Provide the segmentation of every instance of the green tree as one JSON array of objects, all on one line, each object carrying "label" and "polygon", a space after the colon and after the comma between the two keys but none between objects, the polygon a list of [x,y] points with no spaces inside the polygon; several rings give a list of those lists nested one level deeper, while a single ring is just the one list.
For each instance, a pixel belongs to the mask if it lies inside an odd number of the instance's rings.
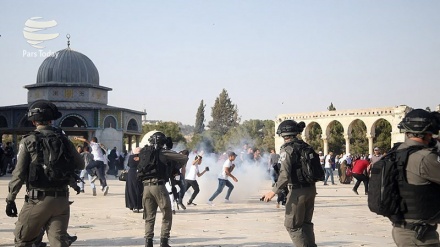
[{"label": "green tree", "polygon": [[183,136],[192,136],[194,133],[194,126],[190,125],[179,124],[180,131]]},{"label": "green tree", "polygon": [[262,151],[266,151],[270,148],[274,148],[275,144],[275,140],[274,138],[275,132],[274,128],[275,124],[273,120],[245,120],[242,124],[235,128],[231,128],[223,137],[223,141],[221,142],[225,145],[221,148],[224,150],[235,147],[241,147],[245,142],[251,144],[249,145]]},{"label": "green tree", "polygon": [[382,150],[382,152],[389,150],[391,147],[391,134],[392,128],[389,122],[383,119],[380,119],[376,122],[375,127],[375,136],[373,140],[373,146],[378,147]]},{"label": "green tree", "polygon": [[211,152],[222,152],[229,149],[234,149],[243,145],[243,143],[249,143],[251,147],[259,148],[262,151],[266,151],[270,148],[275,148],[275,141],[274,137],[275,133],[275,123],[271,120],[246,120],[241,124],[234,128],[230,128],[226,134],[222,134],[215,130],[210,129],[205,131],[201,134],[195,134],[187,146],[190,149],[202,149]]},{"label": "green tree", "polygon": [[226,90],[224,88],[216,99],[213,107],[212,108],[212,114],[211,112],[212,119],[209,123],[209,128],[213,131],[218,132],[221,136],[227,133],[229,129],[238,126],[240,120],[238,114],[237,106],[233,104]]},{"label": "green tree", "polygon": [[336,111],[336,109],[333,104],[332,101],[330,105],[327,109],[327,110],[332,111]]},{"label": "green tree", "polygon": [[263,134],[261,146],[261,149],[266,149],[264,150],[271,151],[268,149],[275,148],[275,137],[274,139],[275,133],[275,122],[272,120],[265,120],[263,121],[264,125],[263,130]]},{"label": "green tree", "polygon": [[196,119],[195,123],[194,134],[201,134],[204,130],[205,126],[204,124],[205,118],[204,114],[205,110],[205,105],[203,100],[201,100],[201,101],[196,114]]},{"label": "green tree", "polygon": [[322,130],[319,124],[317,123],[311,123],[310,129],[309,132],[309,136],[306,138],[309,145],[311,145],[316,152],[320,151],[318,150],[323,150],[323,142],[321,137],[322,135]]},{"label": "green tree", "polygon": [[214,130],[209,130],[204,132],[203,135],[203,143],[202,143],[197,146],[205,146],[212,147],[213,152],[218,152],[216,153],[222,152],[226,149],[225,147],[226,145],[223,138],[224,134],[222,134],[218,131]]},{"label": "green tree", "polygon": [[230,147],[237,147],[241,146],[244,142],[249,143],[251,143],[251,146],[255,145],[254,144],[253,138],[251,136],[247,127],[243,126],[243,124],[242,124],[238,126],[239,127],[229,129],[229,130],[226,134],[222,136],[222,140],[221,141],[222,145],[217,146],[217,151],[222,151],[227,149]]},{"label": "green tree", "polygon": [[364,123],[360,120],[355,120],[352,125],[350,143],[350,152],[353,154],[367,154],[368,152],[368,140],[366,136],[366,127]]},{"label": "green tree", "polygon": [[328,136],[327,136],[329,151],[332,151],[336,154],[341,154],[341,153],[345,152],[345,140],[343,134],[344,129],[341,123],[337,121],[333,121],[330,125],[330,132]]}]

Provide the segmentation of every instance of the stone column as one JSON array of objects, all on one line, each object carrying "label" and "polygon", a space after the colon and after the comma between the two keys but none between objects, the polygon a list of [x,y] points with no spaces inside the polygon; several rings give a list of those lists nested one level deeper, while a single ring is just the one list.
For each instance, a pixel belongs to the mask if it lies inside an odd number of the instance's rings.
[{"label": "stone column", "polygon": [[344,135],[344,136],[346,147],[345,153],[348,154],[346,153],[350,153],[350,141],[351,135]]},{"label": "stone column", "polygon": [[132,135],[127,135],[128,139],[128,150],[126,151],[131,152],[129,151],[133,150],[132,145]]},{"label": "stone column", "polygon": [[374,136],[372,135],[367,134],[366,136],[368,140],[368,150],[369,154],[373,154],[373,140]]},{"label": "stone column", "polygon": [[140,140],[139,142],[140,136],[136,135],[135,137],[136,141],[136,147],[139,147],[139,144]]},{"label": "stone column", "polygon": [[324,138],[322,138],[324,144],[323,151],[324,154],[328,154],[328,141],[326,137]]}]

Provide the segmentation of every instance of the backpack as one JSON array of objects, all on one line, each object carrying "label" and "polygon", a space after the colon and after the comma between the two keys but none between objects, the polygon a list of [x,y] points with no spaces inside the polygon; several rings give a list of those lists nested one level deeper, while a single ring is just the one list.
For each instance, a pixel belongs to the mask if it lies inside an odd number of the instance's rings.
[{"label": "backpack", "polygon": [[[68,181],[75,176],[76,163],[75,162],[72,154],[69,148],[68,148],[71,144],[68,138],[63,134],[61,130],[57,130],[48,134],[43,134],[39,132],[32,132],[31,134],[35,135],[36,141],[35,147],[36,155],[36,159],[32,161],[31,166],[29,180],[39,185],[44,187],[54,183],[61,182],[61,184]],[[43,173],[45,176],[41,177]]]},{"label": "backpack", "polygon": [[153,146],[147,146],[147,145],[141,149],[139,155],[139,163],[137,169],[137,178],[142,181],[146,179],[157,178],[162,179],[166,179],[167,177],[166,165],[162,163],[159,157],[161,150],[160,148],[156,148]]},{"label": "backpack", "polygon": [[323,169],[320,163],[320,159],[318,154],[314,151],[312,147],[306,143],[302,141],[298,142],[294,142],[293,147],[296,153],[298,158],[298,162],[299,166],[296,170],[296,174],[299,183],[314,183],[318,181],[324,181],[325,175]]},{"label": "backpack", "polygon": [[368,206],[371,212],[387,217],[398,215],[405,210],[404,201],[400,194],[399,185],[406,181],[406,167],[409,155],[423,148],[423,146],[413,146],[403,149],[397,150],[401,143],[397,143],[386,155],[372,165],[371,172],[371,176],[369,180],[368,202]]}]

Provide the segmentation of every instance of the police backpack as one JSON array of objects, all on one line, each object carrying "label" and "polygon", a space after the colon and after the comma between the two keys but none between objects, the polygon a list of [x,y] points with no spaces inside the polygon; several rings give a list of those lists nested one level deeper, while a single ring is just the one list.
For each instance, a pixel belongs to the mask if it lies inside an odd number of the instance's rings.
[{"label": "police backpack", "polygon": [[161,148],[157,148],[153,146],[146,146],[141,149],[139,155],[139,163],[137,169],[137,176],[138,180],[142,181],[148,179],[154,178],[166,180],[167,178],[167,166],[161,162],[160,158]]},{"label": "police backpack", "polygon": [[56,131],[46,134],[36,131],[29,134],[34,135],[36,139],[36,144],[32,147],[36,148],[30,151],[36,152],[36,158],[31,163],[29,178],[30,183],[37,187],[47,187],[65,184],[75,175],[76,164],[68,145],[72,145],[66,136],[62,132],[61,130],[54,130]]},{"label": "police backpack", "polygon": [[371,168],[371,176],[369,180],[368,197],[368,206],[371,211],[377,214],[390,218],[390,217],[399,215],[405,211],[406,209],[405,203],[401,196],[399,187],[406,181],[406,168],[409,155],[423,148],[423,146],[411,146],[407,148],[397,150],[401,143],[397,143],[389,152],[378,161],[373,164]]},{"label": "police backpack", "polygon": [[292,169],[296,174],[299,183],[303,184],[306,183],[313,183],[324,180],[325,176],[324,172],[321,165],[319,156],[310,145],[301,140],[293,142],[293,147],[296,153],[297,157],[297,161],[298,165],[296,169]]}]

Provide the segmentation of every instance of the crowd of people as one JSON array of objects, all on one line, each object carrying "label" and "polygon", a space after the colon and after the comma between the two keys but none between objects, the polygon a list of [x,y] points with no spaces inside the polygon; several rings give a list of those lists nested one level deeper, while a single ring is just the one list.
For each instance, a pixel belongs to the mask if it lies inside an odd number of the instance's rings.
[{"label": "crowd of people", "polygon": [[[189,164],[189,152],[184,150],[178,153],[172,150],[172,140],[159,131],[152,133],[148,140],[149,144],[142,148],[136,148],[130,155],[117,153],[116,147],[108,151],[94,136],[90,140],[75,137],[85,145],[75,147],[60,129],[51,126],[53,120],[60,118],[61,114],[53,103],[46,101],[36,101],[29,107],[28,118],[37,129],[20,141],[20,151],[16,160],[4,154],[15,153],[10,143],[0,150],[2,155],[1,172],[13,171],[6,200],[6,214],[11,217],[18,217],[14,233],[16,246],[45,246],[40,241],[46,232],[51,246],[68,247],[77,238],[67,233],[70,214],[69,186],[79,193],[85,193],[84,180],[87,175],[94,197],[96,193],[95,179],[99,179],[103,196],[108,194],[107,176],[118,177],[120,169],[128,169],[126,184],[126,207],[135,212],[142,211],[145,222],[145,247],[152,247],[157,208],[162,212],[162,224],[160,236],[160,247],[168,247],[173,218],[173,201],[184,210],[183,198],[190,187],[193,191],[186,205],[196,206],[195,199],[200,191],[197,179],[210,170],[208,166],[199,171],[204,156],[197,154]],[[260,200],[268,202],[278,194],[278,201],[286,205],[284,225],[295,246],[316,246],[313,219],[314,206],[317,193],[315,183],[324,179],[324,185],[328,185],[328,178],[335,185],[333,174],[337,168],[340,184],[350,184],[353,177],[357,180],[352,190],[357,195],[360,183],[364,183],[365,195],[370,195],[369,186],[370,172],[382,158],[380,149],[375,147],[372,155],[353,155],[349,154],[335,155],[331,152],[325,155],[321,151],[316,161],[317,170],[322,174],[325,170],[325,177],[314,180],[306,180],[302,153],[297,150],[298,146],[312,148],[298,137],[304,129],[305,123],[286,119],[278,126],[277,133],[284,141],[279,154],[272,148],[269,155],[262,154],[261,150],[244,145],[238,156],[232,149],[219,156],[217,163],[222,164],[218,174],[218,187],[206,203],[213,205],[216,198],[228,187],[224,202],[229,203],[234,186],[230,179],[237,184],[236,170],[248,165],[265,169],[272,180],[272,190],[266,193]],[[440,113],[436,116],[419,108],[408,113],[398,126],[408,138],[396,150],[418,147],[406,157],[407,167],[404,171],[407,185],[399,188],[407,207],[391,218],[393,239],[397,246],[440,246],[437,230],[439,206],[437,193],[440,185],[439,142],[438,134],[440,129]],[[14,202],[23,184],[27,191],[24,204],[19,214]],[[60,159],[64,165],[56,164],[60,158],[51,160],[53,152],[68,153],[68,159]],[[54,147],[48,143],[58,143]]]},{"label": "crowd of people", "polygon": [[328,154],[324,155],[322,151],[318,151],[320,162],[325,173],[324,185],[328,185],[328,179],[330,178],[332,185],[336,185],[334,177],[334,171],[337,170],[337,176],[341,184],[351,184],[355,177],[355,184],[353,188],[353,193],[358,194],[357,190],[361,182],[363,182],[365,187],[365,195],[369,194],[368,193],[368,184],[370,169],[372,165],[380,159],[383,155],[379,147],[376,147],[373,149],[374,153],[369,155],[363,154],[353,155],[349,153],[337,155],[335,155],[331,150]]},{"label": "crowd of people", "polygon": [[115,146],[109,153],[103,144],[99,143],[97,137],[92,137],[90,141],[80,137],[75,137],[74,139],[85,143],[84,145],[80,145],[77,147],[79,152],[83,158],[86,165],[84,170],[80,171],[80,179],[79,185],[83,194],[85,192],[84,183],[85,176],[87,176],[92,192],[93,196],[97,196],[95,181],[98,179],[100,183],[103,195],[108,195],[109,187],[107,184],[107,175],[115,176],[117,178],[125,166],[128,157],[127,152],[118,153]]}]

